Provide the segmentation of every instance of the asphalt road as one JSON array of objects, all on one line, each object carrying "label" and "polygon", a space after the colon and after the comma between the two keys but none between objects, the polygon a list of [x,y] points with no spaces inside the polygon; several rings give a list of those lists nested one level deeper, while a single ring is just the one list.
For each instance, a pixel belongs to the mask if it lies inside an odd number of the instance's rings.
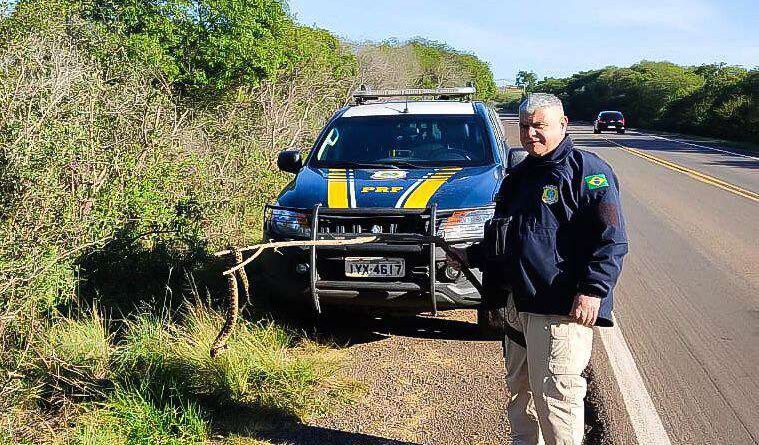
[{"label": "asphalt road", "polygon": [[[570,133],[579,147],[594,152],[611,164],[620,180],[630,246],[615,299],[618,324],[655,410],[672,444],[759,444],[759,200],[750,198],[759,191],[759,158],[735,155],[662,139],[639,132],[593,134],[591,125],[570,125]],[[594,373],[606,404],[607,427],[616,443],[637,443],[628,410],[618,394],[630,382],[616,376],[609,363],[620,358],[607,353],[603,347],[595,347],[593,363]],[[515,116],[507,116],[504,122],[511,146],[519,146]],[[747,193],[741,194],[719,185],[725,183]],[[649,157],[665,161],[666,166]]]}]

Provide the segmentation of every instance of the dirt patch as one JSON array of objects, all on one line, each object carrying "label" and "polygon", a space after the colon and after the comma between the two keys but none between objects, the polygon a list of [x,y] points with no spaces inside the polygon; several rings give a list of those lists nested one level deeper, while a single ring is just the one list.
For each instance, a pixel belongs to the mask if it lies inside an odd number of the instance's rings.
[{"label": "dirt patch", "polygon": [[367,384],[368,390],[364,399],[335,414],[315,419],[288,435],[272,438],[285,440],[291,443],[373,444],[506,444],[507,422],[505,412],[507,396],[501,344],[497,341],[483,341],[477,333],[474,311],[451,311],[437,318],[423,317],[356,318],[354,323],[361,323],[362,329],[356,329],[353,337],[349,326],[338,334],[338,341],[347,339],[349,358],[343,371],[346,376]]}]

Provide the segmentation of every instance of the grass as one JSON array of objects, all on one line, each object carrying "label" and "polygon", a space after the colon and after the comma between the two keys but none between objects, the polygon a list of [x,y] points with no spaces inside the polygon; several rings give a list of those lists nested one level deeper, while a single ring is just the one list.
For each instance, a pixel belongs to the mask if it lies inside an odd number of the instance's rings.
[{"label": "grass", "polygon": [[[30,345],[33,359],[25,376],[19,382],[27,387],[27,394],[0,416],[0,443],[38,443],[130,445],[204,443],[212,431],[255,434],[256,428],[285,419],[299,421],[331,410],[362,394],[363,387],[339,377],[337,372],[343,356],[339,350],[316,343],[265,320],[239,322],[229,341],[229,348],[213,360],[208,350],[224,321],[222,315],[206,306],[187,303],[179,318],[144,312],[116,325],[105,320],[96,309],[82,312],[76,317],[54,316],[49,324],[42,326]],[[245,412],[245,425],[238,428],[228,421],[229,413]],[[226,443],[267,444],[241,435],[228,438]]]},{"label": "grass", "polygon": [[48,326],[38,333],[33,343],[35,358],[33,364],[33,372],[41,383],[49,401],[54,404],[60,402],[62,398],[76,399],[102,396],[103,386],[110,376],[110,362],[113,349],[105,321],[99,314],[98,309],[84,312],[79,318],[56,316],[51,318]]},{"label": "grass", "polygon": [[154,402],[144,397],[141,391],[127,388],[118,388],[106,401],[81,415],[66,436],[65,443],[73,445],[151,445],[157,444],[166,445],[195,444],[204,443],[208,435],[209,428],[207,420],[198,406],[193,404],[157,406]]},{"label": "grass", "polygon": [[154,390],[166,389],[184,397],[194,397],[216,406],[235,406],[254,407],[266,412],[273,412],[302,419],[325,411],[339,402],[349,400],[360,392],[360,388],[337,377],[341,354],[336,350],[305,340],[299,340],[283,329],[268,321],[252,322],[240,322],[229,341],[229,348],[214,360],[209,355],[209,349],[223,322],[221,315],[203,306],[189,306],[181,324],[173,324],[162,318],[145,314],[129,322],[125,338],[117,359],[124,375],[149,375]]}]

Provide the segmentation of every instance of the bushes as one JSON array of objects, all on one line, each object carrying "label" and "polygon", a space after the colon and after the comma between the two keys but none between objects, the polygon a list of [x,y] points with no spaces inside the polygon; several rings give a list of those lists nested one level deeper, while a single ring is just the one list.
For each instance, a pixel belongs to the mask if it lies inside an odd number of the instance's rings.
[{"label": "bushes", "polygon": [[361,69],[361,82],[376,88],[406,88],[410,87],[429,88],[463,86],[468,82],[472,82],[476,85],[478,98],[482,100],[494,100],[497,92],[497,88],[488,64],[471,54],[460,52],[442,43],[419,38],[401,43],[391,40],[379,44],[367,43],[356,45],[356,51]]},{"label": "bushes", "polygon": [[[0,17],[0,153],[0,305],[0,432],[14,441],[40,434],[39,420],[81,409],[68,402],[97,399],[107,404],[114,385],[127,385],[162,411],[162,395],[142,392],[119,364],[124,349],[136,349],[112,337],[119,324],[106,326],[96,313],[84,318],[49,318],[61,308],[74,314],[90,300],[101,300],[101,310],[118,319],[145,300],[171,305],[191,293],[195,299],[215,288],[213,280],[194,282],[195,277],[217,276],[208,252],[232,244],[248,244],[260,240],[262,203],[269,202],[289,178],[272,168],[277,149],[308,145],[321,121],[345,100],[355,75],[355,59],[329,33],[288,25],[282,32],[281,58],[262,57],[277,68],[254,71],[260,76],[254,84],[235,74],[234,67],[224,67],[213,81],[195,85],[187,72],[172,78],[171,69],[145,63],[146,58],[171,53],[172,45],[140,46],[132,40],[144,35],[104,20],[95,20],[84,12],[95,3],[30,0],[17,3],[11,17]],[[307,353],[281,351],[288,364],[269,361],[276,379],[257,371],[224,362],[214,363],[207,357],[209,344],[179,342],[177,335],[196,335],[165,320],[160,334],[175,339],[169,352],[154,348],[156,358],[181,351],[188,378],[201,382],[195,371],[204,373],[216,386],[198,389],[211,398],[246,401],[298,414],[310,412],[311,392],[321,401],[330,390],[318,386],[323,373],[312,371]],[[185,96],[187,85],[213,89],[213,94]],[[198,327],[206,337],[218,326],[205,317]],[[277,390],[293,375],[309,383],[292,383]]]},{"label": "bushes", "polygon": [[293,24],[279,0],[257,0],[253,2],[240,0],[206,0],[191,2],[176,0],[158,2],[115,0],[92,0],[82,2],[82,16],[93,22],[103,24],[110,32],[125,36],[124,46],[130,58],[155,70],[180,91],[196,94],[222,93],[243,85],[254,85],[275,75],[285,61],[286,37]]},{"label": "bushes", "polygon": [[667,62],[652,62],[644,61],[627,68],[610,67],[600,70],[579,73],[564,79],[545,79],[534,86],[533,90],[555,93],[564,100],[567,113],[574,119],[593,120],[599,111],[609,109],[619,110],[624,112],[629,125],[759,142],[759,131],[752,123],[759,111],[759,88],[751,79],[757,78],[757,70],[748,71],[739,67],[721,65],[704,65],[696,67],[683,67]]},{"label": "bushes", "polygon": [[[228,246],[260,241],[263,203],[271,202],[290,178],[274,169],[277,150],[310,146],[327,118],[347,101],[359,82],[358,61],[351,51],[328,31],[295,25],[281,1],[204,0],[199,2],[124,0],[24,0],[0,4],[0,208],[0,439],[38,441],[38,434],[56,434],[68,420],[75,424],[71,442],[137,443],[141,440],[168,443],[176,437],[203,437],[199,410],[210,415],[222,405],[246,406],[296,417],[318,412],[355,393],[355,388],[334,377],[339,357],[331,350],[301,340],[270,324],[251,322],[239,325],[228,350],[218,361],[208,358],[208,348],[221,322],[219,316],[205,306],[189,310],[183,322],[147,314],[129,315],[146,302],[170,314],[185,298],[213,302],[220,266],[209,253]],[[478,82],[492,78],[486,65],[473,57],[439,46],[444,61]],[[116,423],[126,426],[101,429],[97,425]]]}]

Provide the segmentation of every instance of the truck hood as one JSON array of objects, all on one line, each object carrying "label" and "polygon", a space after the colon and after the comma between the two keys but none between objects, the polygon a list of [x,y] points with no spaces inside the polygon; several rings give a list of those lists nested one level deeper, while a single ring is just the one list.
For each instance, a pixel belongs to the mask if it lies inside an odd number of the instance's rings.
[{"label": "truck hood", "polygon": [[278,197],[277,204],[282,206],[302,208],[310,208],[319,203],[328,208],[424,208],[436,203],[439,210],[467,208],[484,206],[492,203],[503,175],[501,166],[490,165],[471,167],[446,167],[399,169],[333,169],[304,167]]}]

